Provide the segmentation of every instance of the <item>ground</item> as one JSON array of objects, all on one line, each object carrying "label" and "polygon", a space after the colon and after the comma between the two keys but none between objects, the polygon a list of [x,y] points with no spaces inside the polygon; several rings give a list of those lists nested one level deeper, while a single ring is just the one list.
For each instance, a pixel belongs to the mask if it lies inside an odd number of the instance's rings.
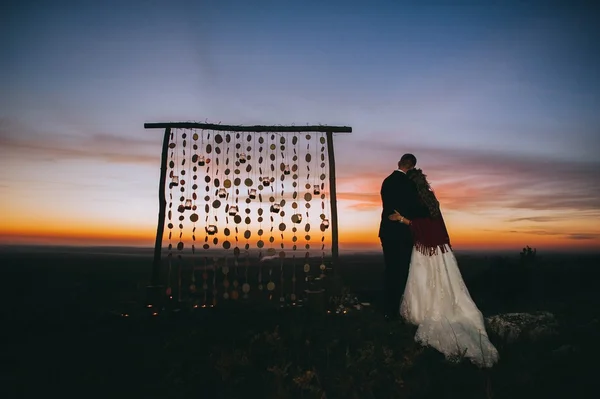
[{"label": "ground", "polygon": [[[466,362],[451,364],[434,351],[413,343],[414,327],[385,323],[375,304],[382,262],[378,254],[348,257],[342,277],[345,286],[376,306],[343,315],[310,312],[306,309],[235,305],[167,312],[154,316],[138,302],[128,302],[142,297],[151,262],[150,254],[75,253],[4,249],[0,259],[3,288],[4,366],[2,397],[32,397],[60,395],[64,397],[122,397],[307,398],[515,398],[588,397],[595,391],[595,366],[600,350],[597,339],[600,304],[595,292],[597,258],[568,255],[539,261],[534,271],[523,272],[509,258],[467,255],[458,257],[469,289],[486,316],[511,311],[548,310],[559,318],[559,336],[540,341],[505,344],[500,337],[491,337],[501,354],[501,362],[490,370],[479,370]],[[130,312],[130,317],[119,316],[122,311]]]}]

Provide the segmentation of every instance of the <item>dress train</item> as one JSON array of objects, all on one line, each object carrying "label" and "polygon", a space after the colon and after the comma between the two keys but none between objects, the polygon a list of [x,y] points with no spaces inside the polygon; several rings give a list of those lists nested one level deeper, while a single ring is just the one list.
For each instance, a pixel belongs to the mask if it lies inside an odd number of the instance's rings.
[{"label": "dress train", "polygon": [[485,328],[483,316],[472,299],[464,283],[453,252],[447,244],[439,247],[435,254],[429,256],[414,248],[408,278],[400,309],[400,313],[404,319],[418,327],[415,340],[423,345],[430,346],[442,353],[448,360],[458,360],[464,356],[480,367],[490,367],[498,361],[499,355],[494,345],[490,342]]}]

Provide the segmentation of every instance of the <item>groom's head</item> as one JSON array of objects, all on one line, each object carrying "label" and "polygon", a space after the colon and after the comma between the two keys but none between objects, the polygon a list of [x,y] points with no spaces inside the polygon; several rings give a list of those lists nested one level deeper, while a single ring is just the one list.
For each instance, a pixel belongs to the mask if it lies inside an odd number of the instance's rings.
[{"label": "groom's head", "polygon": [[407,171],[414,168],[415,167],[417,162],[416,157],[412,154],[408,153],[403,155],[398,163],[398,168],[406,172]]}]

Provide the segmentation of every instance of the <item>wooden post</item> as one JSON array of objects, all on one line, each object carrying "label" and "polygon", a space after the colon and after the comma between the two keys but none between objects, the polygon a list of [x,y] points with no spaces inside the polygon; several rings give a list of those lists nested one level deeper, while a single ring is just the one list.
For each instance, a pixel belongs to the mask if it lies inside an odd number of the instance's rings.
[{"label": "wooden post", "polygon": [[161,255],[162,247],[162,239],[164,231],[164,227],[166,214],[166,201],[165,194],[167,171],[167,165],[171,128],[167,127],[164,134],[162,151],[160,175],[159,186],[159,209],[157,231],[155,242],[153,264],[151,280],[151,285],[157,288],[160,284]]},{"label": "wooden post", "polygon": [[338,265],[338,257],[339,253],[338,242],[338,226],[337,207],[336,184],[335,163],[335,159],[333,143],[333,132],[329,130],[326,134],[328,155],[329,167],[330,204],[331,210],[332,247],[332,263],[333,271],[335,274],[335,269]]}]

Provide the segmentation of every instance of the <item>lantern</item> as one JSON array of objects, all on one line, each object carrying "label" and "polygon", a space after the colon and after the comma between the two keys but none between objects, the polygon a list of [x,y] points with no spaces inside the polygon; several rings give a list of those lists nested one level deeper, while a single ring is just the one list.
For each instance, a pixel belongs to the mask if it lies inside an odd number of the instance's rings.
[{"label": "lantern", "polygon": [[291,172],[289,165],[286,165],[283,172],[284,174],[285,175],[289,175]]},{"label": "lantern", "polygon": [[280,204],[272,204],[270,208],[270,211],[273,213],[279,213],[281,208]]},{"label": "lantern", "polygon": [[206,227],[205,230],[208,235],[215,235],[217,232],[217,226],[215,225],[210,225]]},{"label": "lantern", "polygon": [[314,185],[313,188],[313,194],[315,195],[319,195],[320,193],[320,186],[318,185]]},{"label": "lantern", "polygon": [[228,213],[230,216],[234,216],[238,214],[238,206],[236,205],[232,206],[230,206],[229,209]]},{"label": "lantern", "polygon": [[185,204],[185,209],[189,209],[188,210],[192,209],[192,200],[190,199],[186,199]]},{"label": "lantern", "polygon": [[226,198],[227,196],[227,192],[225,188],[220,188],[218,191],[218,197],[221,198]]},{"label": "lantern", "polygon": [[198,166],[204,166],[205,164],[205,157],[201,155],[201,156],[198,157]]},{"label": "lantern", "polygon": [[246,154],[244,153],[240,153],[239,158],[238,157],[239,162],[243,164],[244,163],[246,162],[247,158],[246,159]]},{"label": "lantern", "polygon": [[255,189],[249,189],[248,192],[249,198],[252,199],[256,199],[257,194],[257,190]]}]

